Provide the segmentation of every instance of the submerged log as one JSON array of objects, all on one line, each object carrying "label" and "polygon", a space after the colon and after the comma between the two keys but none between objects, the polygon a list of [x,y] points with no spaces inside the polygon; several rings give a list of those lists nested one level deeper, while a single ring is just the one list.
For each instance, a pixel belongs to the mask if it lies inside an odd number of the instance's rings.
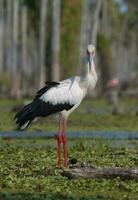
[{"label": "submerged log", "polygon": [[75,166],[66,171],[64,169],[63,174],[63,175],[69,178],[87,178],[91,179],[98,178],[102,178],[111,179],[119,177],[122,179],[134,179],[138,180],[138,168],[117,168],[119,167],[111,168],[94,168],[89,166],[87,167],[75,167]]}]

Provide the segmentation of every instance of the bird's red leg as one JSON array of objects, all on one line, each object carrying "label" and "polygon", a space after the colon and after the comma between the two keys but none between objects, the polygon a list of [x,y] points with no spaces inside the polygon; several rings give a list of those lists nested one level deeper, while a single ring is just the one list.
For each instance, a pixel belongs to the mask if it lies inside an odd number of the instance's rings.
[{"label": "bird's red leg", "polygon": [[60,167],[61,163],[61,155],[60,157],[61,149],[62,138],[61,131],[61,124],[62,126],[61,119],[59,123],[58,134],[58,139],[57,137],[58,145],[58,155],[57,166]]},{"label": "bird's red leg", "polygon": [[66,131],[67,121],[68,120],[64,119],[63,124],[63,132],[62,136],[63,146],[64,160],[64,167],[67,167],[67,142]]}]

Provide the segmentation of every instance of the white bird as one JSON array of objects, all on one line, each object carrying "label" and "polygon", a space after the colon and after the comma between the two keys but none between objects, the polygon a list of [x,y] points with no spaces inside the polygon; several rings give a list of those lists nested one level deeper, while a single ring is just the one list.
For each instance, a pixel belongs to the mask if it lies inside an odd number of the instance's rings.
[{"label": "white bird", "polygon": [[15,117],[16,121],[16,125],[17,123],[20,130],[23,130],[28,127],[28,126],[34,119],[34,118],[39,116],[44,117],[48,116],[55,113],[59,113],[59,119],[58,138],[57,136],[58,142],[58,159],[57,164],[59,167],[61,163],[60,159],[61,143],[63,143],[64,162],[64,166],[67,167],[67,152],[66,147],[67,149],[66,141],[67,141],[66,137],[66,133],[67,121],[69,114],[70,114],[78,107],[85,96],[94,89],[97,81],[97,75],[95,69],[94,61],[93,61],[95,53],[95,48],[91,43],[87,48],[87,63],[85,69],[85,74],[80,76],[75,76],[60,82],[46,82],[46,83],[45,87],[44,87],[38,91],[33,101],[29,104],[24,107],[17,113]]}]

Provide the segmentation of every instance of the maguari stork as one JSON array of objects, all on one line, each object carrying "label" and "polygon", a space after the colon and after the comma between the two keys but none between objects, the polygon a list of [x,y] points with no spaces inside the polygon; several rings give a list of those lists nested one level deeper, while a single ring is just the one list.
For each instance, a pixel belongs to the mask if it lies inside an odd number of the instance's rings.
[{"label": "maguari stork", "polygon": [[61,164],[61,145],[63,144],[64,166],[65,167],[69,166],[68,165],[67,156],[67,139],[66,135],[67,121],[68,117],[80,104],[84,98],[87,94],[92,92],[95,87],[97,80],[97,74],[96,74],[94,62],[95,48],[91,43],[87,47],[87,62],[85,68],[85,73],[84,74],[79,76],[75,76],[59,82],[46,82],[46,85],[41,89],[37,92],[32,102],[22,108],[15,116],[16,124],[18,125],[18,129],[23,130],[27,128],[29,124],[33,121],[35,117],[46,117],[53,114],[58,113],[59,113],[59,123],[57,140],[58,144],[58,157],[57,164],[60,168]]}]

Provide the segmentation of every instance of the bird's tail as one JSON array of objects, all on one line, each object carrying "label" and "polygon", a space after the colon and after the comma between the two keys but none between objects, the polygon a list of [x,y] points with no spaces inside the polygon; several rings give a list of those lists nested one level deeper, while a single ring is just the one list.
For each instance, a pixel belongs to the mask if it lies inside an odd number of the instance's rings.
[{"label": "bird's tail", "polygon": [[32,122],[35,117],[35,115],[33,111],[33,102],[25,106],[16,114],[14,119],[16,120],[16,124],[19,126],[17,128],[21,130],[23,130],[28,127],[28,125]]}]

